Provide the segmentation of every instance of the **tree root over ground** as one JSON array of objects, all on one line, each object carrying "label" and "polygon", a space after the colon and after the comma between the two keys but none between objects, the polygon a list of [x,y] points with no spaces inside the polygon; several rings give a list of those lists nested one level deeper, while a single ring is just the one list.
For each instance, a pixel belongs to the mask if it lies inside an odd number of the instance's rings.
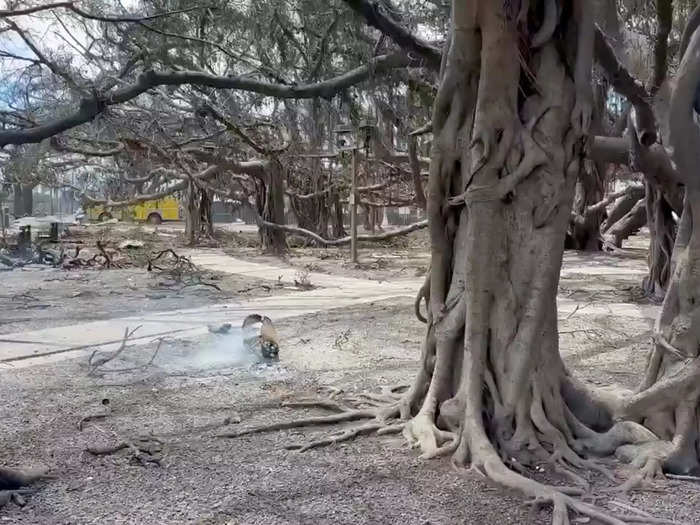
[{"label": "tree root over ground", "polygon": [[[626,513],[616,513],[586,502],[587,497],[593,499],[588,482],[574,471],[578,469],[592,468],[604,474],[611,480],[616,481],[614,475],[591,459],[585,459],[562,442],[548,452],[541,443],[529,444],[539,447],[542,456],[526,465],[520,464],[512,458],[507,458],[510,464],[517,472],[506,466],[503,455],[498,453],[481,435],[484,458],[477,463],[472,454],[472,463],[469,469],[453,455],[453,465],[463,472],[475,472],[505,486],[519,490],[533,498],[524,504],[532,507],[532,514],[545,505],[553,506],[553,524],[569,524],[568,510],[606,524],[621,525],[630,523],[671,525],[677,522],[654,517],[630,505],[612,500],[608,503]],[[233,438],[260,433],[299,428],[355,423],[317,439],[302,443],[292,442],[283,446],[287,449],[302,452],[350,441],[361,435],[385,435],[403,433],[412,447],[424,449],[422,457],[428,459],[453,454],[460,448],[459,432],[444,431],[417,416],[408,421],[400,418],[401,408],[410,402],[411,389],[402,395],[395,392],[406,387],[385,388],[382,394],[362,393],[355,395],[344,395],[337,390],[332,397],[321,399],[304,399],[282,404],[288,408],[319,409],[329,411],[330,415],[312,416],[248,427],[232,432],[218,433],[216,438]],[[574,482],[574,486],[552,486],[542,484],[527,477],[527,473],[541,470],[540,466],[551,467],[552,471]],[[639,430],[633,425],[625,429],[624,425],[608,432],[608,437],[612,442],[622,439],[624,433],[633,434]],[[627,490],[640,479],[636,475],[612,492]],[[700,482],[700,478],[691,476],[667,475],[673,479]],[[597,440],[594,449],[601,450],[603,440]],[[425,442],[432,442],[432,447],[425,451]],[[557,442],[556,438],[549,436],[550,440]],[[548,438],[542,435],[543,442]]]},{"label": "tree root over ground", "polygon": [[127,448],[131,454],[131,461],[144,466],[151,463],[161,466],[163,447],[163,441],[154,437],[142,437],[132,440],[121,440],[112,445],[99,447],[92,446],[85,448],[87,452],[95,456],[101,456],[114,454]]}]

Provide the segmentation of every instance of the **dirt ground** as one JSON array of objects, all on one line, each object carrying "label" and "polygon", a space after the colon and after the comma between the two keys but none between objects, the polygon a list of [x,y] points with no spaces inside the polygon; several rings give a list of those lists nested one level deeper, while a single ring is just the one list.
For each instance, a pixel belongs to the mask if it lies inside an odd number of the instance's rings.
[{"label": "dirt ground", "polygon": [[[455,471],[447,460],[423,461],[396,436],[370,437],[302,453],[286,450],[284,446],[322,437],[332,428],[314,428],[279,431],[228,439],[215,437],[217,433],[324,411],[283,407],[283,402],[326,396],[329,387],[350,393],[379,392],[381,387],[408,383],[415,374],[424,328],[414,317],[411,298],[397,298],[280,320],[281,360],[277,365],[259,364],[242,354],[236,338],[215,335],[165,342],[149,366],[156,344],[130,348],[96,376],[89,376],[85,358],[24,368],[0,367],[0,464],[49,466],[58,478],[40,483],[24,508],[11,504],[0,510],[0,523],[37,524],[362,524],[515,524],[551,522],[547,509],[531,517],[520,496],[487,483],[476,474]],[[560,304],[576,305],[560,315],[561,351],[573,372],[593,384],[634,387],[644,367],[652,320],[643,314],[649,307],[638,290],[645,263],[642,237],[623,253],[608,256],[567,253],[560,288]],[[58,322],[68,324],[96,315],[111,318],[134,313],[130,306],[158,309],[206,304],[224,299],[213,289],[160,292],[144,286],[152,280],[141,268],[123,270],[76,272],[33,270],[2,273],[0,330],[7,332]],[[297,268],[380,280],[419,275],[428,258],[423,235],[385,247],[364,247],[361,259],[368,267],[352,268],[343,261],[348,248],[323,252],[313,248],[296,249],[288,262]],[[605,492],[613,484],[595,473],[583,473],[592,483],[597,502],[618,515],[629,515],[626,505],[635,505],[654,516],[682,523],[700,523],[700,486],[688,482],[660,481],[650,490],[627,495]],[[129,447],[112,455],[93,456],[86,449],[145,437],[160,439],[160,464],[138,462]],[[226,294],[258,295],[295,292],[232,274],[217,279]],[[239,237],[235,244],[223,247],[237,256],[269,261]],[[105,414],[103,399],[109,399],[110,415],[78,426],[84,416]],[[534,477],[562,483],[545,465]],[[621,480],[629,474],[625,466],[611,462]],[[51,307],[24,308],[33,303],[29,296]],[[148,293],[166,293],[165,298],[149,298]]]}]

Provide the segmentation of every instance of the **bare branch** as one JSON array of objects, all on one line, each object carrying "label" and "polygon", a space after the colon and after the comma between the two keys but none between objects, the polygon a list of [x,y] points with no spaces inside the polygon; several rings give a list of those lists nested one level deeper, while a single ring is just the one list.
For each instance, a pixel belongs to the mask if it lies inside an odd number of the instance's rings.
[{"label": "bare branch", "polygon": [[19,9],[8,9],[0,10],[0,19],[28,15],[44,11],[62,8],[67,9],[84,18],[98,21],[116,23],[137,23],[189,12],[204,9],[209,9],[211,6],[196,6],[183,9],[163,12],[150,15],[131,17],[125,16],[103,15],[98,15],[87,12],[76,6],[74,1],[65,1]]},{"label": "bare branch", "polygon": [[246,144],[259,154],[264,155],[276,154],[281,153],[288,149],[288,145],[277,149],[271,149],[263,147],[255,141],[239,127],[231,121],[217,109],[212,105],[207,103],[201,108],[206,112],[210,114],[216,120],[225,126],[229,130],[233,132],[237,136]]},{"label": "bare branch", "polygon": [[119,143],[113,148],[109,150],[96,150],[74,147],[66,144],[56,137],[53,137],[50,142],[51,146],[56,150],[61,152],[74,153],[94,157],[108,157],[116,155],[124,150],[124,145]]},{"label": "bare branch", "polygon": [[68,73],[64,71],[53,62],[47,58],[19,26],[10,20],[5,20],[5,22],[25,43],[32,51],[38,59],[38,61],[48,67],[51,72],[63,79],[73,88],[79,91],[84,91]]}]

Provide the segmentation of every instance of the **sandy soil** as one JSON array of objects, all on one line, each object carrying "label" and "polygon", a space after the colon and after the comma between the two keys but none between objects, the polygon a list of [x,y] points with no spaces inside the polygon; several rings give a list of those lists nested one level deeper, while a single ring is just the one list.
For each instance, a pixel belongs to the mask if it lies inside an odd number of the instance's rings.
[{"label": "sandy soil", "polygon": [[[411,299],[398,299],[282,320],[278,324],[282,346],[280,363],[270,367],[253,362],[241,352],[239,340],[214,335],[164,344],[151,366],[144,366],[153,354],[154,346],[133,347],[107,366],[111,369],[130,369],[89,377],[84,359],[0,372],[0,464],[47,465],[59,476],[42,484],[23,509],[11,504],[0,511],[0,523],[37,524],[124,524],[128,523],[271,524],[522,524],[528,522],[528,509],[522,506],[522,497],[486,483],[475,474],[455,472],[447,460],[423,461],[396,436],[359,438],[355,441],[301,453],[285,450],[283,446],[323,436],[330,429],[316,428],[263,433],[234,439],[215,438],[217,432],[323,411],[284,408],[282,402],[325,395],[325,386],[350,392],[379,392],[381,387],[409,382],[415,373],[424,327],[414,319]],[[561,350],[574,372],[591,383],[634,386],[644,365],[652,321],[637,313],[645,304],[638,291],[639,277],[629,271],[645,268],[639,251],[615,256],[568,255],[560,294],[581,306],[561,318]],[[592,483],[599,503],[620,516],[629,513],[619,505],[636,504],[648,513],[682,523],[700,523],[700,488],[688,482],[659,481],[652,492],[635,492],[629,495],[603,493],[610,483],[594,473],[583,473]],[[129,449],[98,458],[85,452],[86,447],[112,444],[142,436],[158,437],[163,441],[162,465],[137,463]],[[342,259],[315,260],[312,250],[290,259],[315,261],[330,274],[342,268]],[[102,399],[110,399],[111,415],[77,428],[82,417],[103,412]],[[383,269],[360,270],[366,277],[383,278],[405,262],[399,261]],[[545,509],[533,517],[532,523],[549,523],[551,517]],[[389,261],[397,248],[373,248]],[[415,273],[422,251],[406,247],[413,256]],[[544,473],[532,473],[541,479],[558,480],[546,467]],[[6,312],[18,317],[26,314],[6,303]],[[62,287],[63,281],[49,281],[46,288]],[[627,467],[611,464],[623,478]],[[128,304],[131,295],[126,291],[120,298]],[[145,291],[132,294],[144,302]],[[110,272],[95,272],[91,280]],[[608,304],[612,312],[600,314]]]}]

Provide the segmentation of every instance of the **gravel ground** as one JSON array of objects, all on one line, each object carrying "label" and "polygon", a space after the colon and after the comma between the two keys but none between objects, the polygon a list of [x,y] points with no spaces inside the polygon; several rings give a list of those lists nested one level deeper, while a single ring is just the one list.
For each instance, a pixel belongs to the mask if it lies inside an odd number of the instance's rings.
[{"label": "gravel ground", "polygon": [[186,286],[169,278],[152,274],[141,268],[104,270],[66,271],[43,267],[32,267],[0,273],[0,335],[23,331],[69,325],[91,321],[136,315],[140,313],[197,307],[239,299],[276,295],[291,292],[289,288],[278,286],[291,284],[250,278],[233,274],[203,273],[202,281],[220,287],[220,291],[206,285]]},{"label": "gravel ground", "polygon": [[[215,335],[165,344],[152,366],[145,366],[155,347],[129,348],[110,369],[136,368],[88,377],[84,360],[66,360],[53,365],[0,371],[0,464],[51,467],[59,478],[42,483],[23,509],[11,504],[0,510],[0,523],[37,524],[364,524],[525,524],[530,519],[521,496],[490,484],[475,474],[454,471],[448,460],[423,461],[398,436],[370,437],[302,453],[284,449],[288,445],[323,436],[330,429],[316,428],[279,431],[228,439],[214,437],[227,417],[226,431],[323,411],[283,408],[282,402],[324,395],[322,387],[335,387],[348,392],[379,391],[380,387],[409,382],[415,373],[424,327],[413,319],[412,300],[400,299],[287,319],[278,323],[282,346],[280,363],[271,367],[255,363],[241,353],[239,341]],[[644,365],[651,323],[635,317],[589,315],[583,308],[561,322],[561,351],[574,372],[592,383],[634,386]],[[619,514],[628,514],[620,505],[634,504],[652,515],[685,523],[700,523],[700,487],[689,482],[659,481],[652,490],[624,495],[603,492],[610,482],[585,471],[600,504]],[[562,293],[583,303],[640,302],[633,278],[578,276],[562,279]],[[108,445],[142,436],[158,436],[164,444],[162,465],[136,463],[130,449],[99,457],[88,454],[85,447]],[[110,399],[111,415],[77,428],[82,417],[103,412],[102,399]],[[550,523],[551,516],[546,509],[532,516],[532,523]],[[563,482],[547,471],[534,476],[545,481]],[[621,477],[629,474],[625,466],[611,464]]]}]

